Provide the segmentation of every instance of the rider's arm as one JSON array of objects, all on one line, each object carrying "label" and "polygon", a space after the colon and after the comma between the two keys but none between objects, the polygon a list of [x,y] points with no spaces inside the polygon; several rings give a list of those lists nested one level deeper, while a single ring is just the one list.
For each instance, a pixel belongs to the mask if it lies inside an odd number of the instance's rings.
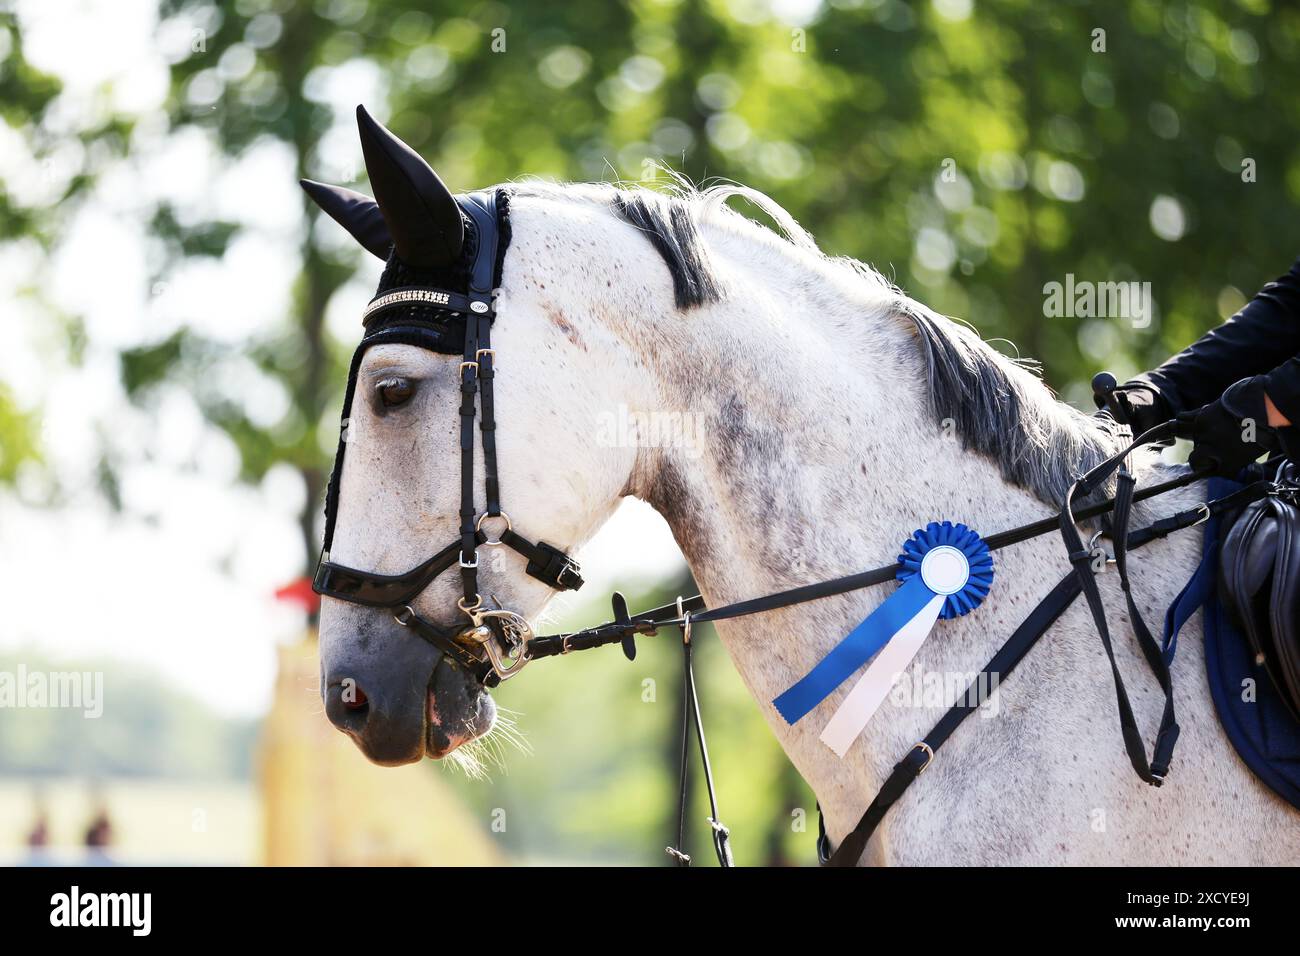
[{"label": "rider's arm", "polygon": [[1280,365],[1266,376],[1265,388],[1266,394],[1265,399],[1269,418],[1268,425],[1275,427],[1293,425],[1300,421],[1300,356],[1296,356]]},{"label": "rider's arm", "polygon": [[1300,360],[1293,358],[1279,366],[1278,359],[1300,355],[1300,258],[1285,275],[1267,285],[1238,313],[1157,368],[1137,378],[1154,386],[1173,413],[1195,409],[1217,400],[1228,386],[1241,379],[1269,372],[1265,391],[1282,416],[1292,422],[1300,421]]}]

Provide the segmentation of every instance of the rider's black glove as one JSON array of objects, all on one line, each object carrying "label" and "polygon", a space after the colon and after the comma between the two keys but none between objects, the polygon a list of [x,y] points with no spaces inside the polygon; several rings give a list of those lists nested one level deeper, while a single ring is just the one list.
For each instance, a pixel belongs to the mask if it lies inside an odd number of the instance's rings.
[{"label": "rider's black glove", "polygon": [[1188,462],[1193,469],[1210,468],[1210,473],[1231,478],[1266,451],[1278,448],[1277,431],[1268,425],[1265,401],[1265,375],[1240,380],[1228,388],[1220,399],[1198,409],[1178,414],[1177,436],[1192,440],[1194,446]]},{"label": "rider's black glove", "polygon": [[[1150,384],[1140,380],[1132,380],[1115,388],[1112,394],[1120,406],[1135,437],[1173,418],[1174,414],[1167,400]],[[1097,396],[1098,407],[1104,407],[1101,397]]]}]

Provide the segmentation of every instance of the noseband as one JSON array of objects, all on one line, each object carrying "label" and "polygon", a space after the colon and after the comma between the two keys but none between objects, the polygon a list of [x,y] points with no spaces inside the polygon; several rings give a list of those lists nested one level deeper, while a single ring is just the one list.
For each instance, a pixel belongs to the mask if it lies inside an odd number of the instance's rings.
[{"label": "noseband", "polygon": [[[360,605],[391,610],[395,620],[441,650],[449,659],[469,670],[484,685],[493,686],[518,672],[531,659],[526,647],[533,633],[525,619],[512,611],[486,606],[478,588],[479,547],[506,546],[525,557],[527,573],[557,590],[578,589],[583,583],[578,566],[565,552],[543,541],[532,542],[516,532],[508,515],[501,510],[493,390],[495,354],[489,336],[495,314],[494,289],[498,284],[503,227],[508,213],[508,194],[497,190],[459,196],[456,201],[469,222],[473,242],[465,293],[413,283],[379,291],[362,315],[366,334],[352,357],[343,410],[340,439],[327,492],[324,550],[312,585],[316,593]],[[461,483],[458,538],[413,569],[395,576],[345,567],[328,559],[338,513],[339,492],[350,416],[361,359],[370,347],[383,344],[411,345],[444,354],[459,354]],[[459,566],[463,593],[456,605],[469,621],[465,627],[441,626],[421,616],[412,607],[417,598],[439,575],[455,566]],[[484,460],[485,509],[480,513],[475,507],[474,424],[478,421]],[[496,539],[487,535],[499,526]]]}]

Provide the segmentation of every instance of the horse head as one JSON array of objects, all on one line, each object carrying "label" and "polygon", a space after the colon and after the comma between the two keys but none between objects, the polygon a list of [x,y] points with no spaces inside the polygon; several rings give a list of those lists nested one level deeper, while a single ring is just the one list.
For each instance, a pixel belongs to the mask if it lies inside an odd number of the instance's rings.
[{"label": "horse head", "polygon": [[[336,468],[327,500],[326,551],[319,574],[322,689],[327,715],[373,761],[390,765],[444,755],[490,731],[497,713],[485,686],[500,678],[502,660],[523,666],[521,637],[554,594],[581,582],[567,555],[595,530],[626,492],[637,465],[637,449],[602,440],[594,425],[602,410],[628,400],[645,376],[592,315],[632,307],[632,293],[614,278],[627,262],[592,250],[642,241],[610,217],[595,224],[554,202],[527,200],[510,205],[506,190],[455,197],[425,161],[359,107],[357,121],[374,197],[304,181],[309,196],[387,266],[366,317],[366,336],[353,361]],[[666,276],[660,298],[672,306]]]}]

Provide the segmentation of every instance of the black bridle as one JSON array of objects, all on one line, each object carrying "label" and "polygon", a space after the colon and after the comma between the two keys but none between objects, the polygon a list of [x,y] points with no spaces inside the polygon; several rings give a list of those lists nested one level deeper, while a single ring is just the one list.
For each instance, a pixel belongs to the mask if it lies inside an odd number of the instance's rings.
[{"label": "black bridle", "polygon": [[[578,589],[583,583],[578,565],[561,550],[543,541],[532,542],[514,531],[510,517],[502,511],[495,436],[496,426],[493,392],[495,353],[490,340],[506,195],[499,190],[458,196],[457,203],[470,224],[473,247],[465,293],[429,286],[405,286],[382,291],[370,302],[363,316],[366,334],[353,355],[343,409],[340,440],[326,498],[326,520],[323,551],[312,586],[316,593],[365,606],[391,610],[395,619],[467,669],[485,686],[493,686],[518,672],[527,662],[528,624],[511,611],[486,606],[478,588],[479,546],[505,545],[525,557],[527,573],[557,590]],[[418,566],[402,574],[388,575],[346,567],[328,560],[336,523],[348,425],[361,358],[373,345],[407,344],[446,354],[462,326],[459,409],[461,466],[459,537]],[[437,577],[454,566],[459,566],[463,593],[456,606],[469,620],[469,626],[449,627],[436,624],[412,610],[414,601]],[[480,514],[475,505],[474,432],[477,419],[483,448],[485,507]],[[498,537],[490,540],[482,525],[490,519],[502,524]]]},{"label": "black bridle", "polygon": [[[677,844],[666,849],[679,864],[688,865],[691,858],[681,849],[687,794],[687,761],[692,723],[701,755],[710,806],[714,848],[722,866],[732,865],[727,828],[720,823],[692,668],[692,626],[793,606],[893,581],[901,568],[898,563],[710,609],[700,595],[631,616],[621,593],[613,594],[613,621],[570,633],[534,637],[525,619],[511,611],[487,607],[478,589],[479,547],[507,545],[527,559],[527,573],[557,590],[577,589],[583,584],[577,564],[557,547],[520,536],[501,507],[493,397],[495,353],[490,340],[508,194],[499,190],[456,197],[474,239],[465,293],[419,282],[381,290],[365,310],[365,335],[353,356],[345,396],[341,436],[327,493],[324,549],[312,587],[317,593],[364,606],[382,608],[489,688],[518,672],[529,661],[620,642],[628,659],[636,657],[635,638],[668,627],[680,630],[683,650],[683,713]],[[1060,513],[983,538],[990,552],[1059,530],[1073,567],[1021,624],[971,685],[972,691],[993,675],[1004,679],[1080,594],[1085,596],[1112,669],[1125,746],[1136,773],[1154,787],[1164,782],[1178,735],[1168,658],[1144,622],[1130,591],[1126,552],[1266,495],[1273,483],[1261,480],[1227,496],[1169,516],[1129,533],[1132,503],[1191,484],[1205,475],[1195,471],[1139,491],[1125,461],[1140,446],[1172,438],[1174,421],[1150,430],[1074,482]],[[379,344],[407,344],[442,353],[459,353],[461,478],[458,538],[415,568],[396,576],[358,570],[330,562],[349,418],[362,356]],[[1095,577],[1096,537],[1085,548],[1076,524],[1110,512],[1114,555],[1104,563],[1116,566],[1139,646],[1164,695],[1164,711],[1149,759],[1116,662]],[[979,693],[969,692],[898,763],[858,823],[833,853],[823,827],[818,840],[819,857],[830,865],[855,865],[885,813],[930,764],[939,748],[978,704]],[[414,612],[413,602],[439,575],[455,566],[460,567],[462,595],[457,604],[469,626],[441,626]],[[485,510],[475,508],[474,425],[478,421],[484,457]],[[1076,502],[1092,495],[1117,471],[1115,497],[1074,510]],[[490,540],[482,525],[489,520],[501,522],[499,537]]]}]

